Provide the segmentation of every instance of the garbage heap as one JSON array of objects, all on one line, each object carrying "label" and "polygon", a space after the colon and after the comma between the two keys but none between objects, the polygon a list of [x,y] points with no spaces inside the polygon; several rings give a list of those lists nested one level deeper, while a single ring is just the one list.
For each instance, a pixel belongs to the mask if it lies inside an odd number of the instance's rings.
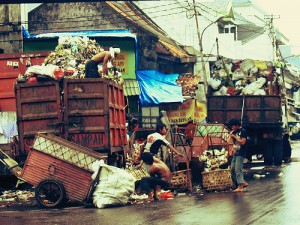
[{"label": "garbage heap", "polygon": [[226,58],[222,58],[214,63],[211,67],[211,78],[208,79],[208,84],[211,88],[211,94],[214,95],[278,95],[283,82],[282,78],[279,70],[278,72],[272,62],[257,60],[248,59],[242,60],[235,60]]},{"label": "garbage heap", "polygon": [[214,170],[223,169],[228,167],[228,151],[224,148],[220,149],[222,150],[216,149],[211,149],[205,150],[201,156],[199,157],[199,161],[204,163],[204,170],[205,172],[209,172]]},{"label": "garbage heap", "polygon": [[[30,83],[46,81],[55,80],[60,81],[63,77],[73,79],[85,78],[85,63],[90,59],[96,54],[105,50],[94,40],[90,39],[87,37],[59,37],[58,44],[54,51],[51,52],[45,59],[43,65],[38,65],[32,66],[28,68],[24,75],[20,75],[18,79],[18,83],[24,83],[28,82]],[[109,72],[108,76],[104,78],[112,80],[122,85],[123,81],[119,72],[117,77],[113,73],[113,67],[111,62],[108,63]],[[99,71],[101,71],[102,65],[99,66]]]},{"label": "garbage heap", "polygon": [[177,84],[181,86],[182,86],[182,95],[184,96],[188,96],[192,97],[192,98],[196,96],[196,92],[201,78],[199,75],[195,75],[188,73],[184,74],[180,74],[180,75],[176,81]]}]

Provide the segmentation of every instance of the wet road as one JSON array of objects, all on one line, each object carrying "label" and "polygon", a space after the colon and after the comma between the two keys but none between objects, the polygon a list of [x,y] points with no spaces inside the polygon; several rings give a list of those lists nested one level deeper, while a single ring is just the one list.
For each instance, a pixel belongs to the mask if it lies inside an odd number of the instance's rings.
[{"label": "wet road", "polygon": [[[24,225],[28,224],[32,225],[43,224],[69,224],[76,225],[105,224],[131,224],[135,225],[142,224],[168,224],[172,225],[191,224],[205,224],[209,225],[220,224],[229,225],[244,224],[288,224],[286,225],[300,224],[300,212],[299,208],[300,198],[300,182],[299,178],[300,170],[300,144],[296,144],[293,149],[292,163],[284,164],[280,167],[269,167],[259,168],[263,165],[259,163],[250,164],[253,167],[246,170],[246,178],[249,184],[247,191],[242,193],[220,192],[205,192],[201,194],[179,196],[171,200],[164,200],[159,202],[103,209],[76,207],[68,207],[60,209],[42,210],[41,209],[10,211],[0,211],[0,224],[20,224]],[[255,178],[255,174],[265,175],[265,177]]]}]

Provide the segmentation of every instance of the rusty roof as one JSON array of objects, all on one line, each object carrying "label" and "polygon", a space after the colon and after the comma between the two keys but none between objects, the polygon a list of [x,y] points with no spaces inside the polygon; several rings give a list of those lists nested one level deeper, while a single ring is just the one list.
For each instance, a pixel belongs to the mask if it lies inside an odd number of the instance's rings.
[{"label": "rusty roof", "polygon": [[164,54],[169,54],[177,58],[184,59],[180,62],[185,62],[187,61],[192,62],[196,62],[196,57],[188,54],[184,49],[180,47],[178,43],[167,35],[167,33],[163,30],[153,21],[137,6],[133,3],[128,1],[124,2],[116,1],[105,1],[109,6],[128,20],[143,29],[147,32],[157,37],[159,40],[158,44],[162,45],[164,49]]}]

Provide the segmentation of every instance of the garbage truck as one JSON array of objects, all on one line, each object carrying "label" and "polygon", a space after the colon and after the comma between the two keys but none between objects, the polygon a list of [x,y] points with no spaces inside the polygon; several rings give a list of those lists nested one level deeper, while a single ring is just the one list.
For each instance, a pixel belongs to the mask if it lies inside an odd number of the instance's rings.
[{"label": "garbage truck", "polygon": [[240,95],[236,96],[207,96],[207,123],[221,123],[226,125],[233,118],[241,120],[242,126],[248,131],[248,153],[247,158],[251,163],[253,155],[259,159],[263,159],[266,165],[281,165],[282,161],[282,139],[283,133],[282,106],[281,95]]}]

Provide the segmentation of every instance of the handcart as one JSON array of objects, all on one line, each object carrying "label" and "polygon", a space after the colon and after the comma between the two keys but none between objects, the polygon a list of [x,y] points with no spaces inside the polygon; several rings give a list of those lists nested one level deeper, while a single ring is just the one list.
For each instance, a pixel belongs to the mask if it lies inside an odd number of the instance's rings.
[{"label": "handcart", "polygon": [[[95,186],[95,182],[91,177],[93,173],[92,165],[96,160],[106,159],[106,156],[74,143],[50,134],[44,133],[37,133],[35,137],[33,145],[28,154],[27,159],[21,173],[18,174],[17,178],[24,180],[35,187],[35,197],[37,201],[41,206],[49,208],[57,207],[67,200],[77,201],[82,202],[86,205],[89,200]],[[100,171],[98,171],[99,176]]]}]

